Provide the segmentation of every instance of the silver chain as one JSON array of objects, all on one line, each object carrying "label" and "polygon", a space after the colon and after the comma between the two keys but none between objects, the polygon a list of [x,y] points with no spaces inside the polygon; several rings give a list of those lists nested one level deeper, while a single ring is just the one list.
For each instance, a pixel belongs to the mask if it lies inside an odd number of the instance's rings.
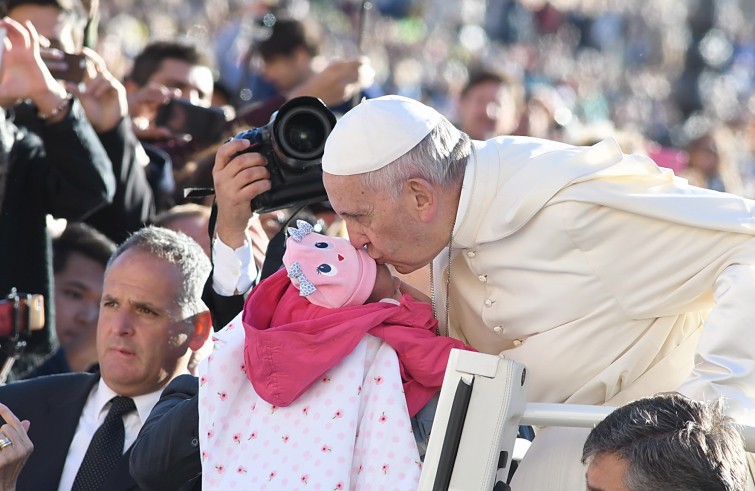
[{"label": "silver chain", "polygon": [[[448,263],[446,271],[445,284],[445,326],[443,336],[447,336],[450,328],[449,323],[449,298],[450,290],[451,268],[453,233],[455,226],[455,218],[451,228],[450,240],[447,247],[448,255],[447,254]],[[434,261],[430,263],[430,291],[432,311],[435,318],[438,319],[437,310],[437,304],[435,295],[434,268]],[[436,335],[441,336],[440,327],[439,329],[440,323],[436,324]]]}]

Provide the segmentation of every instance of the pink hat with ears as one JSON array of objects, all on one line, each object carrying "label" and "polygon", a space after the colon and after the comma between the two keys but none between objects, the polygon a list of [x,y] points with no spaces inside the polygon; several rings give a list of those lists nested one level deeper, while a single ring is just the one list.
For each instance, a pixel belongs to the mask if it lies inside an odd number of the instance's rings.
[{"label": "pink hat with ears", "polygon": [[370,296],[374,288],[376,280],[376,263],[367,253],[365,249],[355,249],[347,239],[322,235],[314,232],[310,224],[302,220],[297,220],[297,228],[288,228],[289,236],[287,240],[283,261],[293,284],[299,289],[301,296],[305,296],[313,304],[328,308],[333,308],[363,304]]}]

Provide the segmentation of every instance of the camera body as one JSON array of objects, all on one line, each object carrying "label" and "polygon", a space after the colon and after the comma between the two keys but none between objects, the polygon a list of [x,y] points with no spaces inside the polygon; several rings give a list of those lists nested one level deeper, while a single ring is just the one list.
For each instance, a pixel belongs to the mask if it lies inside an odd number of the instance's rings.
[{"label": "camera body", "polygon": [[172,98],[168,103],[159,107],[154,125],[167,128],[176,135],[190,135],[192,140],[199,145],[210,145],[220,141],[225,130],[226,120],[225,112],[221,108],[215,107],[204,107],[196,105],[187,99],[179,98]]},{"label": "camera body", "polygon": [[266,158],[271,182],[271,189],[253,199],[251,205],[255,212],[264,213],[284,208],[327,200],[327,196],[322,180],[321,160],[326,140],[336,123],[335,116],[320,99],[307,96],[292,99],[284,104],[271,118],[267,125],[236,134],[233,139],[248,139],[253,145],[243,153],[258,152]]}]

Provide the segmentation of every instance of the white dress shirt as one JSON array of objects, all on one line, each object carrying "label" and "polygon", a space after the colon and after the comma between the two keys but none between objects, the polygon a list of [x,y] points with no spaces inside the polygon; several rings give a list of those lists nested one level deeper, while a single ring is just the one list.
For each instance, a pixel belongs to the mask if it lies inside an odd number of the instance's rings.
[{"label": "white dress shirt", "polygon": [[[98,383],[92,390],[85,404],[67,455],[58,488],[59,491],[66,491],[70,490],[95,432],[104,421],[110,409],[110,400],[119,395],[106,385],[101,377]],[[161,389],[148,394],[133,397],[134,402],[137,410],[123,416],[125,434],[124,439],[124,453],[134,442],[138,434],[151,411],[158,401],[162,391]]]},{"label": "white dress shirt", "polygon": [[247,231],[246,240],[242,246],[234,249],[225,244],[217,236],[213,242],[212,253],[214,270],[213,271],[213,288],[218,295],[229,296],[241,293],[246,293],[251,287],[253,282],[257,275],[257,269],[252,254],[251,237]]}]

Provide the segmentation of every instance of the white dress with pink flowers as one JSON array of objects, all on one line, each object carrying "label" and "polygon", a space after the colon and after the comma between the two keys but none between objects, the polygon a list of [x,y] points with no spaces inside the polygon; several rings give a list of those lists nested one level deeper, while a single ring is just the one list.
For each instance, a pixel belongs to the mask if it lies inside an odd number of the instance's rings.
[{"label": "white dress with pink flowers", "polygon": [[416,490],[421,470],[421,465],[405,401],[396,353],[390,346],[374,336],[366,335],[352,353],[333,368],[288,407],[278,407],[268,403],[258,396],[246,375],[244,367],[244,332],[240,315],[214,336],[215,346],[212,355],[200,364],[199,419],[203,490],[360,490]]}]

